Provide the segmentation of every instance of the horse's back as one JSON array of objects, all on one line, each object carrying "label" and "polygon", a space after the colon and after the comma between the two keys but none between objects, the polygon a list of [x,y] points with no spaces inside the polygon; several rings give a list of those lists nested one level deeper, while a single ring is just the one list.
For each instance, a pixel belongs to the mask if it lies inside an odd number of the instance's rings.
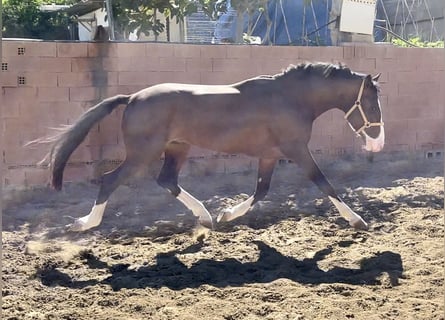
[{"label": "horse's back", "polygon": [[138,92],[134,94],[133,100],[141,100],[152,99],[161,96],[165,98],[169,96],[176,97],[184,97],[188,95],[197,96],[214,95],[237,94],[241,93],[237,89],[230,85],[207,85],[195,84],[173,83],[162,83],[143,89]]}]

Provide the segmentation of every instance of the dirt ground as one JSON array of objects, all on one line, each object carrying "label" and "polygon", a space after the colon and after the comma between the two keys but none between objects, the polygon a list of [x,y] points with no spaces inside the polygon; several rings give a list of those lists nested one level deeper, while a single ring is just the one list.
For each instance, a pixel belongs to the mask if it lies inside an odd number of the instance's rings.
[{"label": "dirt ground", "polygon": [[[64,225],[89,212],[98,188],[91,184],[65,184],[65,189],[60,193],[44,189],[5,192],[3,217],[2,298],[3,319],[167,319],[230,319],[444,319],[444,194],[443,159],[376,158],[372,164],[359,157],[351,161],[324,162],[321,166],[346,202],[370,224],[370,231],[357,231],[350,228],[327,199],[290,163],[276,169],[269,197],[244,217],[229,223],[219,225],[211,231],[195,229],[195,219],[182,205],[153,183],[139,181],[119,188],[110,200],[101,227],[79,234],[65,232]],[[214,217],[226,207],[240,201],[253,191],[255,174],[239,174],[181,178],[184,188],[203,201]]]}]

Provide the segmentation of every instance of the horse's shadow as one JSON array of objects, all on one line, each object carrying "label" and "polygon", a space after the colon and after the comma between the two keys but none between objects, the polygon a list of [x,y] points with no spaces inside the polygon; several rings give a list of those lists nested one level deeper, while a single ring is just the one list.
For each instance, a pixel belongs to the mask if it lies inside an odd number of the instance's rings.
[{"label": "horse's shadow", "polygon": [[379,253],[372,257],[363,259],[360,263],[360,268],[352,268],[334,267],[326,271],[319,268],[317,263],[325,258],[333,249],[329,247],[317,252],[314,257],[300,260],[283,255],[275,249],[260,241],[255,241],[260,253],[257,261],[244,263],[232,258],[219,261],[208,259],[199,260],[190,267],[186,266],[176,255],[180,254],[196,252],[200,250],[201,244],[192,245],[184,250],[158,254],[156,258],[156,264],[132,269],[126,264],[117,264],[111,265],[102,261],[90,253],[85,255],[85,263],[92,269],[107,269],[112,274],[103,280],[92,280],[80,281],[59,270],[54,266],[47,266],[36,271],[36,275],[40,278],[43,284],[49,286],[57,285],[72,288],[80,288],[100,284],[107,284],[114,290],[150,287],[154,288],[167,287],[174,290],[178,290],[186,288],[196,288],[205,284],[217,287],[240,286],[250,283],[268,283],[278,279],[285,278],[303,284],[315,285],[326,283],[339,283],[355,285],[380,285],[382,275],[386,273],[389,279],[388,285],[397,286],[404,270],[400,254],[387,251]]}]

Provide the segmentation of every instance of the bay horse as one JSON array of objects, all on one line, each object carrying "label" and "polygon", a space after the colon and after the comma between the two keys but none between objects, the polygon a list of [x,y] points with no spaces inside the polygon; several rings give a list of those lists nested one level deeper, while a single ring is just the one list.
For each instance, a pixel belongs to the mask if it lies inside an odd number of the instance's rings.
[{"label": "bay horse", "polygon": [[88,110],[72,125],[53,138],[51,150],[48,154],[52,186],[57,190],[62,189],[63,172],[69,157],[85,138],[92,127],[121,104],[126,105],[123,115],[121,127],[126,149],[126,158],[117,168],[103,175],[98,195],[90,213],[76,220],[69,228],[74,231],[84,231],[99,225],[109,198],[113,191],[129,178],[161,158],[164,152],[164,161],[157,180],[158,184],[166,189],[196,215],[200,224],[209,228],[213,226],[212,217],[202,203],[178,185],[178,175],[192,145],[230,154],[239,153],[259,159],[256,189],[252,196],[232,208],[226,210],[217,217],[217,222],[230,221],[245,214],[253,205],[264,198],[268,192],[274,167],[278,159],[287,158],[298,164],[307,175],[330,200],[352,227],[359,229],[368,229],[368,224],[342,201],[315,162],[308,147],[314,120],[329,109],[337,108],[345,112],[345,118],[355,133],[363,138],[365,150],[373,152],[379,152],[384,146],[384,132],[381,109],[378,97],[379,92],[378,81],[379,75],[375,76],[354,72],[345,66],[325,63],[303,63],[296,66],[292,65],[280,73],[269,76],[259,76],[229,85],[203,85],[172,83],[157,84],[129,95],[120,94],[104,100]]}]

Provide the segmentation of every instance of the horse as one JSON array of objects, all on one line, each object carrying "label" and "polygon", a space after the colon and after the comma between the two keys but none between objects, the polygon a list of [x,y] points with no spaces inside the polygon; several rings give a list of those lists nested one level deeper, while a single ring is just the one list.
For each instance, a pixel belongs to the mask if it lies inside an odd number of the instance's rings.
[{"label": "horse", "polygon": [[363,139],[364,149],[370,152],[382,151],[385,137],[379,95],[379,74],[375,76],[356,72],[341,64],[307,62],[290,66],[275,75],[262,75],[228,85],[215,85],[168,83],[158,84],[128,95],[121,94],[105,99],[82,114],[76,122],[51,139],[52,145],[48,154],[51,184],[54,189],[61,190],[63,182],[63,172],[71,154],[84,140],[91,128],[120,105],[125,105],[121,126],[127,155],[119,167],[102,175],[98,194],[90,213],[75,220],[68,228],[73,231],[84,231],[97,226],[101,223],[107,201],[116,188],[164,155],[164,161],[156,181],[187,207],[195,215],[202,226],[213,228],[212,217],[203,204],[178,184],[178,175],[192,145],[220,152],[245,155],[258,158],[258,170],[255,192],[246,200],[219,213],[217,223],[230,221],[246,214],[253,205],[264,199],[268,192],[274,168],[277,161],[284,158],[298,164],[314,184],[329,198],[343,218],[355,229],[367,229],[369,224],[343,202],[318,166],[308,147],[314,120],[326,111],[335,108],[342,110],[351,129]]}]

